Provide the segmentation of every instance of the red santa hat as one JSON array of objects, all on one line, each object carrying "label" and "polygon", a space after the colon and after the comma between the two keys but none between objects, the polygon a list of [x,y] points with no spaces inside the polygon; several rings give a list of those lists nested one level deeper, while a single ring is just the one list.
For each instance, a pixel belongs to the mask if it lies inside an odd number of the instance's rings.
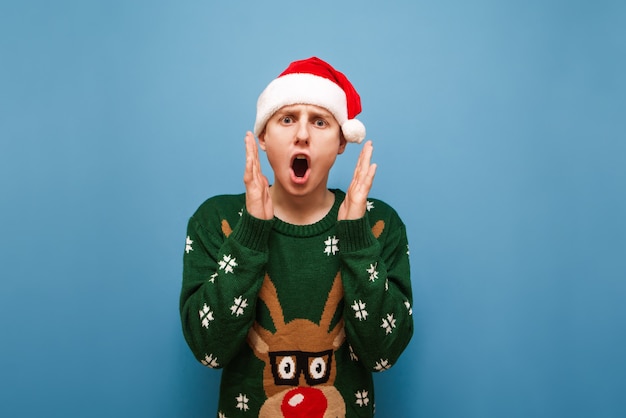
[{"label": "red santa hat", "polygon": [[366,131],[364,125],[354,117],[361,112],[361,106],[360,97],[350,82],[344,74],[334,69],[331,65],[316,57],[312,57],[307,59],[293,62],[275,79],[268,85],[258,98],[257,105],[257,112],[254,130],[256,136],[262,133],[269,118],[283,106],[295,104],[310,104],[322,107],[331,112],[341,127],[343,134],[347,141],[359,143],[365,138]]}]

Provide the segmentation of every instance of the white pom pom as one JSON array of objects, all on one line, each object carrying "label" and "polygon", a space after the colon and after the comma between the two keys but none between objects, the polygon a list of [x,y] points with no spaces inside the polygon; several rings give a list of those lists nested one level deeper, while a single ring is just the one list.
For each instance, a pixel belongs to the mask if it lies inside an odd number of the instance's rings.
[{"label": "white pom pom", "polygon": [[352,119],[346,121],[341,127],[345,138],[349,142],[361,143],[366,135],[366,131],[365,127],[362,122],[356,119]]}]

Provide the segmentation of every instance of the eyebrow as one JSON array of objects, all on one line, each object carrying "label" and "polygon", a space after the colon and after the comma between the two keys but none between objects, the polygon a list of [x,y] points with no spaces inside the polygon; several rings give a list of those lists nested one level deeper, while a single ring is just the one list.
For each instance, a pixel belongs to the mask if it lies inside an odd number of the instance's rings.
[{"label": "eyebrow", "polygon": [[[329,118],[333,116],[330,112],[322,108],[313,108],[308,112],[314,117]],[[301,114],[302,110],[296,107],[298,104],[290,105],[285,106],[278,111],[277,114]]]}]

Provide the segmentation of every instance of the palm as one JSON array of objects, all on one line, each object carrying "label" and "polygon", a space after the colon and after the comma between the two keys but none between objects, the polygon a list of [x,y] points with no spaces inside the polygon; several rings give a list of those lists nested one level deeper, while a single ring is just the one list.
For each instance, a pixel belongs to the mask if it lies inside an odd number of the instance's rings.
[{"label": "palm", "polygon": [[272,219],[274,215],[271,197],[269,190],[269,183],[266,177],[262,174],[261,169],[256,142],[252,133],[248,131],[245,138],[246,150],[246,166],[244,176],[244,182],[246,189],[246,209],[249,214],[257,218],[267,220]]}]

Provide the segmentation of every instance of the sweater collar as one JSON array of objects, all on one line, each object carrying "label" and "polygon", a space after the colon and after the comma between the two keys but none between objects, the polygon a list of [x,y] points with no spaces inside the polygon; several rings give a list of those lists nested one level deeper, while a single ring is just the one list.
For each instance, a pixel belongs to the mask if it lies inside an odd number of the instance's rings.
[{"label": "sweater collar", "polygon": [[306,237],[315,236],[327,231],[336,225],[339,208],[345,197],[345,193],[338,189],[331,189],[329,190],[335,194],[335,200],[330,210],[322,219],[315,223],[307,225],[296,225],[285,222],[278,218],[274,218],[274,223],[273,230],[282,234],[297,237]]}]

